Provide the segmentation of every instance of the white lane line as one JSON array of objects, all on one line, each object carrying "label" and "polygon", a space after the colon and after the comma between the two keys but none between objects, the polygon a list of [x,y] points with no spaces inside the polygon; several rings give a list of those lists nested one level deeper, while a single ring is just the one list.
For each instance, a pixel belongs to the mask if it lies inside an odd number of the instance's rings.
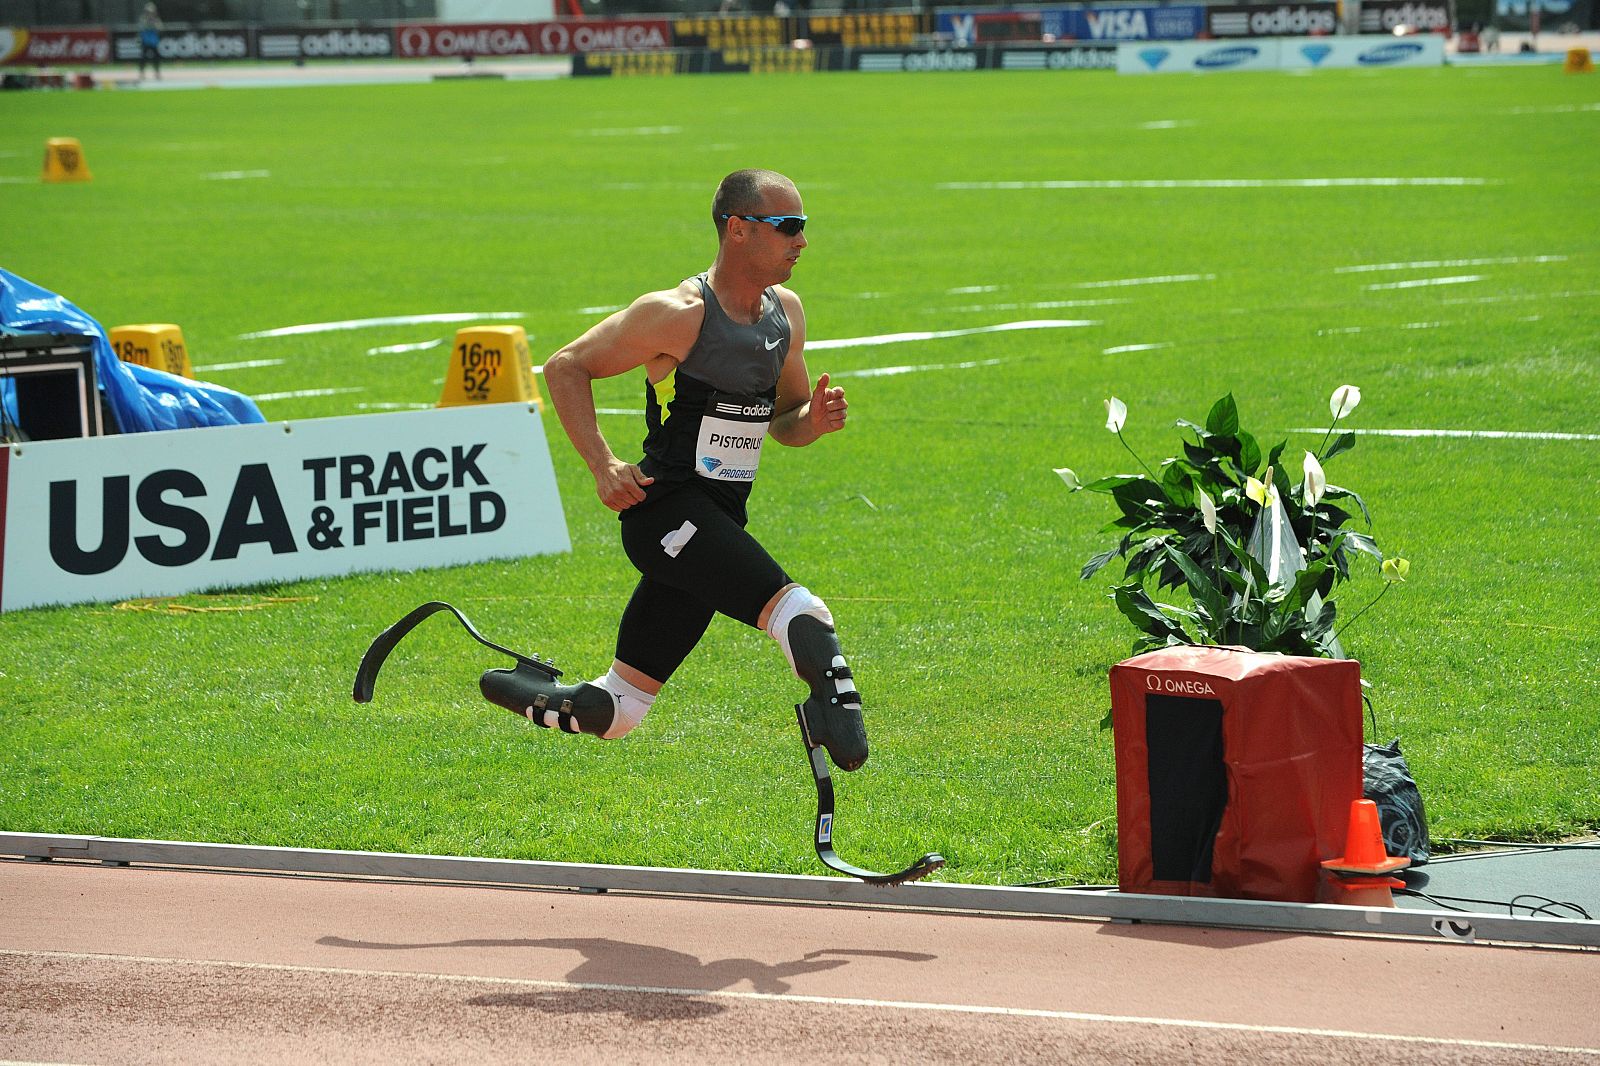
[{"label": "white lane line", "polygon": [[1509,115],[1534,114],[1569,113],[1588,111],[1600,111],[1600,103],[1588,103],[1580,105],[1569,104],[1561,105],[1529,106],[1515,107],[1501,110],[1496,113]]},{"label": "white lane line", "polygon": [[973,286],[964,286],[946,289],[944,294],[949,295],[983,294],[999,291],[1000,285],[975,285]]},{"label": "white lane line", "polygon": [[376,402],[368,403],[364,402],[355,404],[356,409],[361,410],[387,411],[402,410],[421,410],[434,408],[435,404],[427,403],[383,402]]},{"label": "white lane line", "polygon": [[599,414],[625,416],[644,416],[647,412],[643,409],[619,408],[596,408],[596,413]]},{"label": "white lane line", "polygon": [[201,180],[240,180],[266,178],[270,176],[270,170],[238,170],[207,173],[200,175]]},{"label": "white lane line", "polygon": [[283,365],[287,362],[283,359],[260,359],[226,363],[213,364],[193,367],[196,372],[212,372]]},{"label": "white lane line", "polygon": [[1498,179],[1467,177],[1370,177],[1366,178],[1133,180],[1071,180],[956,182],[936,183],[935,188],[945,190],[1153,189],[1208,188],[1319,188],[1352,187],[1453,186],[1477,186],[1503,183]]},{"label": "white lane line", "polygon": [[1107,355],[1156,350],[1171,347],[1171,342],[1131,344],[1105,348],[1102,353]]},{"label": "white lane line", "polygon": [[644,127],[616,128],[597,128],[579,131],[575,131],[576,135],[583,136],[636,136],[669,135],[680,133],[684,130],[682,126],[648,126]]},{"label": "white lane line", "polygon": [[579,308],[576,313],[584,315],[597,314],[608,314],[625,309],[626,305],[607,305]]},{"label": "white lane line", "polygon": [[1364,290],[1370,291],[1407,289],[1421,287],[1461,284],[1485,280],[1486,275],[1461,275],[1447,277],[1416,279],[1387,283],[1376,283],[1363,286]]},{"label": "white lane line", "polygon": [[1553,299],[1600,296],[1600,289],[1548,293],[1522,293],[1470,298],[1459,298],[1442,301],[1447,305],[1500,303],[1511,301],[1531,299]]},{"label": "white lane line", "polygon": [[958,369],[969,369],[978,367],[1000,365],[1008,360],[1000,358],[951,363],[891,366],[866,368],[850,371],[838,371],[830,374],[830,379],[849,378],[861,378],[895,376],[908,373]]},{"label": "white lane line", "polygon": [[396,325],[406,325],[430,323],[448,323],[481,320],[507,320],[524,318],[526,314],[519,312],[458,312],[448,313],[381,317],[297,325],[241,334],[237,339],[253,339],[299,335]]},{"label": "white lane line", "polygon": [[1403,330],[1414,330],[1439,328],[1448,324],[1441,321],[1420,321],[1416,322],[1402,324],[1399,328]]},{"label": "white lane line", "polygon": [[[1344,429],[1340,431],[1360,435],[1411,438],[1460,438],[1577,441],[1600,441],[1600,434],[1569,433],[1561,432],[1430,429]],[[1316,428],[1292,428],[1287,432],[1308,433],[1326,433],[1326,427]]]},{"label": "white lane line", "polygon": [[1358,334],[1364,331],[1366,327],[1358,326],[1342,327],[1316,330],[1315,335],[1319,336],[1349,334]]},{"label": "white lane line", "polygon": [[302,398],[317,397],[364,392],[368,390],[364,387],[337,387],[335,388],[320,388],[271,393],[256,394],[251,397],[254,401],[263,402],[294,398]]},{"label": "white lane line", "polygon": [[875,346],[904,342],[961,337],[985,333],[1060,328],[1071,328],[1098,325],[1098,321],[1082,320],[1029,320],[976,328],[940,331],[921,331],[862,337],[814,341],[807,341],[806,350],[820,350]]},{"label": "white lane line", "polygon": [[1042,301],[1021,303],[1006,303],[958,306],[949,308],[925,308],[924,310],[931,313],[940,311],[963,312],[982,312],[1056,309],[1127,304],[1133,301],[1126,298],[1097,298],[1091,299]]},{"label": "white lane line", "polygon": [[395,354],[432,349],[443,343],[443,338],[437,338],[427,341],[374,347],[366,350],[366,354],[370,355],[387,354]]},{"label": "white lane line", "polygon": [[1071,287],[1089,289],[1119,287],[1216,280],[1217,274],[1180,274],[1111,280],[1103,281],[1074,283]]},{"label": "white lane line", "polygon": [[1420,269],[1455,268],[1472,266],[1532,263],[1566,262],[1569,257],[1562,255],[1541,255],[1537,256],[1522,256],[1454,259],[1355,265],[1335,268],[1333,272],[1337,274]]},{"label": "white lane line", "polygon": [[1599,1048],[1366,1032],[1293,1026],[1281,1026],[1204,1020],[997,1006],[730,990],[565,981],[420,972],[110,954],[0,949],[0,956],[61,960],[174,965],[297,974],[431,981],[463,985],[484,984],[503,987],[715,998],[749,1002],[786,1003],[1029,1018],[1374,1041],[1388,1041],[1429,1046],[1593,1055]]},{"label": "white lane line", "polygon": [[1191,127],[1197,124],[1194,120],[1158,120],[1141,123],[1138,128],[1146,130],[1160,130]]}]

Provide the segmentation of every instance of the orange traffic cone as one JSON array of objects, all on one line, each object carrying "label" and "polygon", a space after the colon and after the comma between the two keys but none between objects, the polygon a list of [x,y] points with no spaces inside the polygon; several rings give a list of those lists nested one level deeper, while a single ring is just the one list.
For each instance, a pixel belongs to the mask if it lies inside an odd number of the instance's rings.
[{"label": "orange traffic cone", "polygon": [[1386,851],[1376,804],[1370,799],[1352,801],[1344,856],[1321,862],[1322,867],[1330,873],[1334,897],[1331,902],[1359,906],[1394,906],[1391,889],[1403,886],[1403,882],[1387,875],[1411,865],[1409,858],[1389,856]]}]

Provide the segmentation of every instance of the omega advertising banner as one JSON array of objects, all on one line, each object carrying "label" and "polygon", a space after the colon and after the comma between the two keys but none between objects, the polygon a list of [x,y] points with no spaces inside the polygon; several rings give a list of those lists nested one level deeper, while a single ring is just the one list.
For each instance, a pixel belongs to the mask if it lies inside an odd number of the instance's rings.
[{"label": "omega advertising banner", "polygon": [[594,51],[666,49],[672,45],[671,24],[666,20],[631,19],[611,20],[595,19],[569,22],[441,24],[437,23],[402,23],[395,26],[396,55],[406,58],[447,58],[534,55],[562,55]]},{"label": "omega advertising banner", "polygon": [[156,596],[375,570],[407,570],[568,551],[570,542],[540,415],[524,403],[505,404],[27,443],[0,449],[0,610]]}]

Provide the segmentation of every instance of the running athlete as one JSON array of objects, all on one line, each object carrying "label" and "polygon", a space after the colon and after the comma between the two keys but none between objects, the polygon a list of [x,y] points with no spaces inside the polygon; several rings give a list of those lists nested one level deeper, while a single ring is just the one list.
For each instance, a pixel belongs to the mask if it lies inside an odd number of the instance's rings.
[{"label": "running athlete", "polygon": [[[859,698],[825,602],[792,579],[747,531],[747,504],[767,435],[786,446],[802,447],[844,427],[848,410],[843,390],[822,374],[813,388],[802,355],[806,327],[800,299],[784,286],[807,243],[802,200],[792,181],[775,171],[742,169],[721,181],[711,206],[719,247],[711,268],[671,289],[647,293],[555,353],[543,366],[547,392],[572,443],[592,472],[600,501],[620,515],[622,547],[642,575],[620,620],[614,663],[606,674],[572,687],[511,670],[489,671],[480,682],[486,698],[544,726],[616,739],[638,726],[667,680],[693,649],[717,612],[764,631],[779,644],[791,667],[811,691],[802,709],[809,735],[844,770],[858,769],[869,755]],[[617,457],[598,428],[591,381],[645,369],[647,434],[638,464]]]}]

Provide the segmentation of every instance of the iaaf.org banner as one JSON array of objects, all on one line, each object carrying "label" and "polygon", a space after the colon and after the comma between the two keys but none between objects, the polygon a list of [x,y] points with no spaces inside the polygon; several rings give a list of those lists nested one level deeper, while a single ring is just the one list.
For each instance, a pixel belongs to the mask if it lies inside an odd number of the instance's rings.
[{"label": "iaaf.org banner", "polygon": [[1429,33],[1448,32],[1452,26],[1450,0],[1362,0],[1359,13],[1359,32],[1363,34],[1393,33],[1396,28],[1403,26]]},{"label": "iaaf.org banner", "polygon": [[1337,28],[1337,4],[1328,2],[1270,5],[1216,6],[1207,8],[1207,31],[1215,38],[1327,35],[1335,33]]},{"label": "iaaf.org banner", "polygon": [[[162,30],[157,52],[163,60],[189,60],[222,61],[250,59],[253,55],[249,30],[244,29],[220,28],[214,29]],[[137,32],[118,32],[113,35],[113,57],[120,62],[134,62],[140,58],[140,42]]]},{"label": "iaaf.org banner", "polygon": [[540,415],[521,403],[410,412],[30,443],[0,450],[0,610],[161,595],[376,570],[434,567],[571,550]]},{"label": "iaaf.org banner", "polygon": [[67,65],[100,64],[108,62],[111,51],[111,36],[105,29],[61,29],[0,26],[0,65]]},{"label": "iaaf.org banner", "polygon": [[534,55],[560,55],[598,51],[642,51],[670,48],[672,41],[671,26],[667,20],[628,19],[610,20],[599,19],[568,22],[443,24],[433,23],[401,23],[395,27],[396,55],[408,58],[435,58]]},{"label": "iaaf.org banner", "polygon": [[1441,66],[1444,62],[1444,37],[1437,34],[1414,35],[1397,38],[1390,34],[1341,36],[1303,41],[1297,40],[1282,42],[1280,50],[1280,66],[1284,69],[1364,68],[1391,67]]}]

